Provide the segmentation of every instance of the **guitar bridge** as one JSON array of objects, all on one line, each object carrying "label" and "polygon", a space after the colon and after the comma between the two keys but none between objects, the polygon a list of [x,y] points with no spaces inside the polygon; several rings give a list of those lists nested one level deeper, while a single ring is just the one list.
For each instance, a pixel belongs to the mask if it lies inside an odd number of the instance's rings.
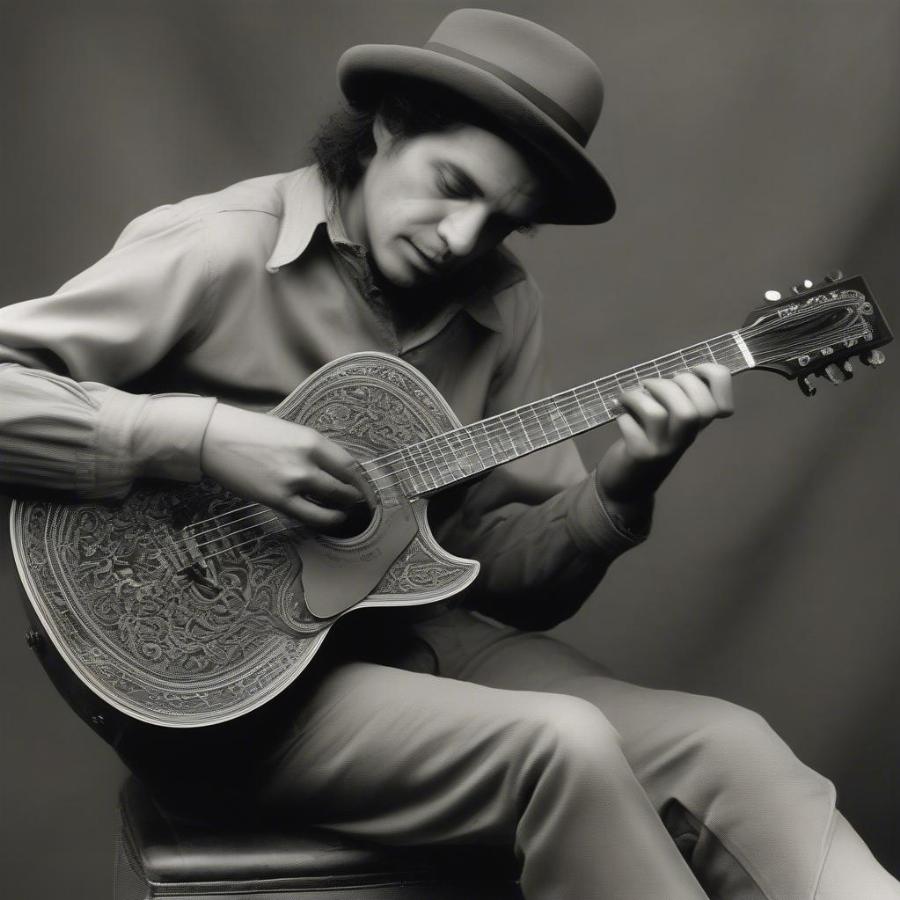
[{"label": "guitar bridge", "polygon": [[184,577],[192,582],[204,598],[213,599],[222,593],[222,589],[211,577],[209,568],[204,560],[196,560],[180,570],[177,574]]}]

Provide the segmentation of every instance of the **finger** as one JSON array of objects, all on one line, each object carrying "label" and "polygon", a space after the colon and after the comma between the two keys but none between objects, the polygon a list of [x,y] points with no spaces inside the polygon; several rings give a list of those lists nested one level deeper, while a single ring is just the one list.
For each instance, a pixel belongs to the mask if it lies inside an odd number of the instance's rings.
[{"label": "finger", "polygon": [[626,412],[619,415],[616,420],[618,426],[629,453],[635,459],[644,460],[656,456],[656,450],[649,440],[645,431],[639,423],[631,414]]},{"label": "finger", "polygon": [[700,414],[688,396],[676,382],[668,380],[651,379],[644,383],[645,389],[666,409],[667,419],[667,432],[674,440],[680,444],[696,435],[703,423]]},{"label": "finger", "polygon": [[319,435],[319,438],[310,449],[310,457],[329,474],[340,481],[357,489],[360,494],[364,493],[363,486],[364,480],[360,464],[348,451],[334,441]]},{"label": "finger", "polygon": [[711,363],[702,363],[691,370],[707,384],[719,410],[718,417],[726,417],[732,415],[734,411],[733,386],[733,378],[731,372],[723,365]]},{"label": "finger", "polygon": [[315,469],[308,472],[302,477],[295,480],[294,484],[297,492],[324,506],[344,508],[360,502],[364,500],[363,494],[354,486],[341,481],[322,469]]},{"label": "finger", "polygon": [[685,393],[706,424],[721,413],[707,383],[698,376],[692,373],[680,373],[672,379]]},{"label": "finger", "polygon": [[665,407],[646,391],[629,390],[622,393],[619,397],[619,402],[651,441],[658,442],[666,437],[668,423],[668,413]]},{"label": "finger", "polygon": [[281,506],[281,510],[298,521],[316,530],[328,529],[338,527],[346,521],[347,517],[346,513],[340,510],[336,510],[321,506],[306,498],[298,495],[294,495],[286,499]]}]

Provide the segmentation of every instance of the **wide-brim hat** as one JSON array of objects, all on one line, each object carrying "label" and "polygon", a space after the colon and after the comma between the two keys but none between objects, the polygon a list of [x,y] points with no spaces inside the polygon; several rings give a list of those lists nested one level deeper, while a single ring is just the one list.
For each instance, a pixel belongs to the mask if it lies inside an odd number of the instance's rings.
[{"label": "wide-brim hat", "polygon": [[356,106],[371,106],[394,79],[401,78],[432,84],[457,93],[496,119],[503,133],[522,141],[524,148],[536,151],[549,171],[552,183],[546,186],[548,197],[539,218],[543,223],[586,224],[608,221],[615,212],[615,200],[608,184],[584,150],[599,117],[603,99],[603,85],[598,67],[584,52],[559,35],[526,19],[485,9],[460,9],[448,14],[422,48],[403,45],[368,44],[351,47],[339,58],[338,81],[347,101]]}]

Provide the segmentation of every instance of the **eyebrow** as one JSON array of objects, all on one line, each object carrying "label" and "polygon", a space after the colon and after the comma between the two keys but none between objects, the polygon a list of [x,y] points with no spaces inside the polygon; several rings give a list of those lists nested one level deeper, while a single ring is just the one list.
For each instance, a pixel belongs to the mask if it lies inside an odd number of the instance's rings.
[{"label": "eyebrow", "polygon": [[[462,168],[457,164],[448,160],[443,160],[438,164],[446,169],[460,182],[460,187],[467,191],[474,196],[481,198],[485,197],[485,192],[475,180]],[[510,223],[513,228],[526,226],[530,226],[533,222],[534,216],[514,216],[507,213],[500,213],[499,216]],[[532,202],[536,214],[538,206],[537,201]]]},{"label": "eyebrow", "polygon": [[448,161],[440,163],[453,174],[453,176],[459,181],[462,188],[477,197],[485,197],[484,191],[472,177],[455,163]]}]

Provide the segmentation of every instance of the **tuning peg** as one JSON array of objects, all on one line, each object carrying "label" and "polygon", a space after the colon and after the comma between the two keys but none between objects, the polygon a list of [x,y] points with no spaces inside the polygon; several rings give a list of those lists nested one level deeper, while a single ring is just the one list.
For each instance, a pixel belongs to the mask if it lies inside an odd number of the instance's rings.
[{"label": "tuning peg", "polygon": [[833,384],[839,384],[846,380],[847,377],[842,370],[837,364],[831,363],[826,366],[823,375]]},{"label": "tuning peg", "polygon": [[834,270],[830,271],[825,275],[825,282],[835,283],[839,281],[843,280],[844,276],[843,272],[839,268]]},{"label": "tuning peg", "polygon": [[844,374],[845,381],[852,378],[854,373],[852,364],[850,360],[844,360],[841,364],[841,368]]},{"label": "tuning peg", "polygon": [[814,396],[818,389],[812,384],[810,375],[806,376],[803,376],[798,379],[798,383],[803,394],[808,397]]},{"label": "tuning peg", "polygon": [[884,354],[881,350],[876,349],[868,352],[868,353],[860,355],[860,359],[866,366],[876,367],[882,364],[887,360]]},{"label": "tuning peg", "polygon": [[792,291],[795,295],[799,295],[812,288],[814,284],[812,280],[808,279],[804,279],[803,281],[797,284],[792,287]]},{"label": "tuning peg", "polygon": [[775,290],[768,290],[764,293],[764,297],[766,301],[775,303],[782,300],[782,295],[779,291]]}]

